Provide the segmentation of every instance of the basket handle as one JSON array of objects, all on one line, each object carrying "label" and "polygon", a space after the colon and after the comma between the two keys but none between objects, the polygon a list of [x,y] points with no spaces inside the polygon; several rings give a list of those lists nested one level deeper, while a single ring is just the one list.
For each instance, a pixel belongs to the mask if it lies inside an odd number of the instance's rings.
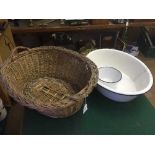
[{"label": "basket handle", "polygon": [[11,58],[12,57],[13,57],[18,54],[18,53],[20,49],[20,52],[24,50],[28,50],[29,52],[30,48],[22,46],[18,46],[16,47],[12,50]]},{"label": "basket handle", "polygon": [[[21,53],[22,50],[26,50],[30,51],[30,48],[25,47],[21,46],[19,46],[15,47],[11,52],[11,56],[10,54],[9,59],[7,59],[3,62],[5,63],[0,64],[0,69],[1,69],[3,65],[8,63],[10,58],[11,61],[12,60],[14,59],[12,58],[16,57],[14,56],[18,54],[18,50],[20,50]],[[1,77],[1,73],[0,75]]]}]

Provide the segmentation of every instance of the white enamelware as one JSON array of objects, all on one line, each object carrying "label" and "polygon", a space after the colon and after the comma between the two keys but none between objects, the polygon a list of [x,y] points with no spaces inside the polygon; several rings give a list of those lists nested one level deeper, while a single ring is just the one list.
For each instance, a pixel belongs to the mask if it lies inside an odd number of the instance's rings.
[{"label": "white enamelware", "polygon": [[99,80],[104,81],[102,82],[114,83],[120,81],[122,77],[122,75],[120,71],[112,67],[100,67],[99,69],[98,67],[99,73]]},{"label": "white enamelware", "polygon": [[[91,52],[86,56],[91,60],[97,65],[98,69],[102,67],[112,67],[121,72],[121,79],[117,82],[111,83],[113,82],[105,82],[101,80],[98,80],[98,83],[97,88],[100,93],[112,100],[120,102],[127,102],[132,100],[136,98],[138,95],[146,93],[152,87],[153,83],[153,77],[150,71],[146,65],[141,61],[135,57],[122,51],[117,50],[113,49],[99,49]],[[101,78],[99,74],[99,79],[100,79],[104,78],[102,76]]]}]

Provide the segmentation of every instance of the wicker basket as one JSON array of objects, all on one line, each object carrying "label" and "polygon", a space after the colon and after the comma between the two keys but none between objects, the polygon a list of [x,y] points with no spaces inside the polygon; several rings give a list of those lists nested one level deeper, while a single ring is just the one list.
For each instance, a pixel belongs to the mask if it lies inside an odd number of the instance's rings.
[{"label": "wicker basket", "polygon": [[[13,50],[12,54],[8,59],[3,65],[0,70],[2,82],[9,94],[11,96],[19,103],[25,106],[30,108],[35,109],[45,115],[56,118],[61,118],[70,116],[77,112],[81,108],[84,98],[88,96],[93,89],[97,83],[98,77],[98,72],[97,68],[94,63],[87,58],[73,51],[58,47],[50,46],[48,47],[42,47],[34,48],[30,49],[25,47],[17,47]],[[20,49],[23,52],[18,53]]]}]

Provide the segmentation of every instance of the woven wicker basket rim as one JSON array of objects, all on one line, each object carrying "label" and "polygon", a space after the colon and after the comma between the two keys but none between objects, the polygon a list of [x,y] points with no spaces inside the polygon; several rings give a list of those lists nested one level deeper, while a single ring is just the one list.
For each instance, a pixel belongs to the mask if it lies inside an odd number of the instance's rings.
[{"label": "woven wicker basket rim", "polygon": [[11,54],[8,58],[0,67],[1,70],[5,69],[5,67],[9,65],[10,64],[11,64],[20,58],[25,56],[26,55],[33,54],[31,53],[37,52],[41,50],[47,50],[52,49],[50,50],[55,49],[61,52],[61,51],[71,55],[74,56],[78,57],[76,58],[83,60],[81,61],[86,61],[89,65],[92,64],[90,65],[95,65],[89,58],[85,57],[82,55],[81,55],[75,51],[61,47],[51,46],[39,46],[41,47],[34,48],[27,50],[25,50],[13,56]]}]

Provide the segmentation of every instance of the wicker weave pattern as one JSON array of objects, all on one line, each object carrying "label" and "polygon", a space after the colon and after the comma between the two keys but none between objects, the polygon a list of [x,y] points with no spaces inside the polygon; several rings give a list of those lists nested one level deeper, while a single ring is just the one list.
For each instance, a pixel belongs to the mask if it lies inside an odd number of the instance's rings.
[{"label": "wicker weave pattern", "polygon": [[[11,57],[5,62],[1,68],[1,78],[2,82],[10,94],[16,101],[25,106],[35,109],[44,114],[51,117],[67,117],[74,114],[81,108],[84,98],[88,96],[97,83],[98,77],[98,72],[97,68],[93,62],[86,58],[73,51],[58,47],[50,46],[48,47],[41,47],[29,49],[24,47],[19,47],[15,48],[13,52]],[[19,49],[25,50],[22,53],[16,53]]]}]

